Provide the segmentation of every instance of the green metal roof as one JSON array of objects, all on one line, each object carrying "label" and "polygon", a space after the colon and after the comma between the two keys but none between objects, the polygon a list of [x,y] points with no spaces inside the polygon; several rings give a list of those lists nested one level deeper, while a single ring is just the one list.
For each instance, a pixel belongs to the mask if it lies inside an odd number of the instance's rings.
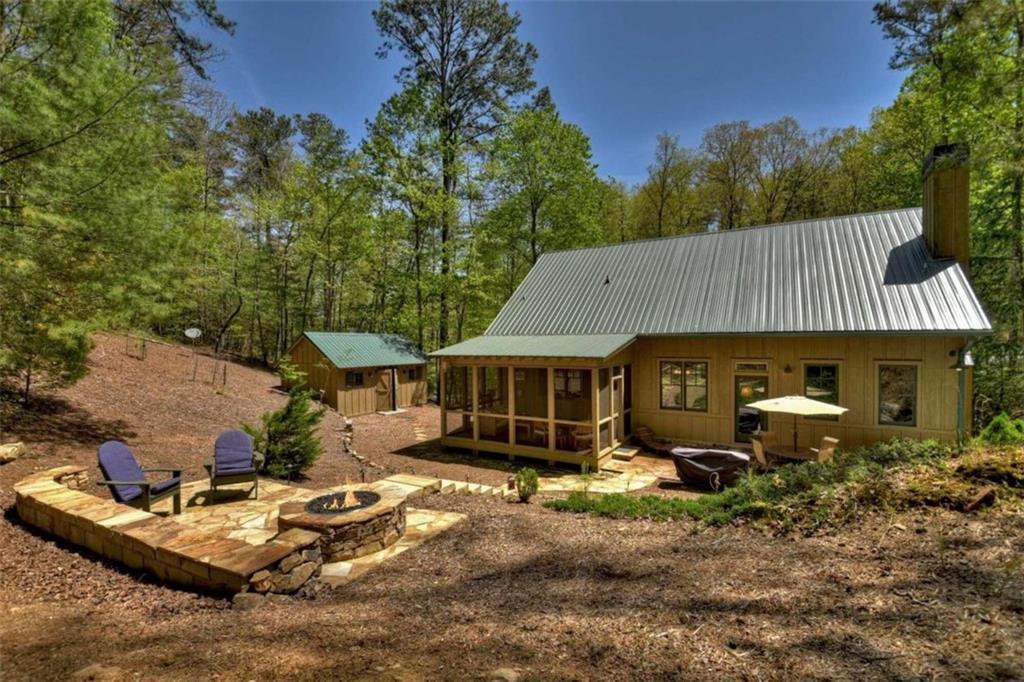
[{"label": "green metal roof", "polygon": [[423,364],[429,359],[409,340],[401,336],[389,334],[326,332],[314,332],[306,331],[303,335],[318,349],[322,352],[336,368],[382,367]]},{"label": "green metal roof", "polygon": [[933,258],[922,236],[922,209],[912,208],[650,240],[543,254],[484,334],[489,335],[568,335],[629,333],[638,335],[817,334],[983,334],[992,328],[963,268],[953,260]]},{"label": "green metal roof", "polygon": [[435,357],[467,356],[480,357],[566,357],[603,359],[613,354],[634,340],[635,334],[587,334],[585,335],[486,335],[476,337],[431,353]]}]

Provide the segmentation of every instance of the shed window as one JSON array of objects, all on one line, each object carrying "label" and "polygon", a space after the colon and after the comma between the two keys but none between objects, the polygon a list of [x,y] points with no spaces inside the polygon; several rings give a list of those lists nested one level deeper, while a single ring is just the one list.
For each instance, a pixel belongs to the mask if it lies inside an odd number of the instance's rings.
[{"label": "shed window", "polygon": [[346,387],[352,388],[355,387],[360,387],[364,386],[364,375],[362,372],[346,371]]},{"label": "shed window", "polygon": [[415,366],[409,367],[406,371],[408,380],[415,381],[420,379],[420,367]]},{"label": "shed window", "polygon": [[912,427],[916,426],[917,378],[917,367],[913,365],[896,365],[884,364],[879,366],[879,424],[883,425]]},{"label": "shed window", "polygon": [[[804,384],[804,395],[809,398],[830,404],[839,405],[839,368],[837,364],[806,364],[804,370],[805,377]],[[825,420],[838,421],[838,416],[820,416],[812,418]]]}]

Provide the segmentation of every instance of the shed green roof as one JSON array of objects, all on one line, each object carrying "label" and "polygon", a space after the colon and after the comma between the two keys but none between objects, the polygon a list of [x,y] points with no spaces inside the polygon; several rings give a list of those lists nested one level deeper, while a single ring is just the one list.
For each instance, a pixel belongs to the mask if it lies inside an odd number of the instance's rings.
[{"label": "shed green roof", "polygon": [[326,332],[317,332],[307,331],[302,334],[337,368],[383,367],[422,364],[428,362],[428,357],[424,354],[409,340],[401,336],[390,334]]},{"label": "shed green roof", "polygon": [[602,359],[608,357],[624,347],[634,340],[635,334],[585,334],[583,335],[485,335],[476,337],[431,353],[432,356],[441,357],[461,356],[466,357],[565,357]]}]

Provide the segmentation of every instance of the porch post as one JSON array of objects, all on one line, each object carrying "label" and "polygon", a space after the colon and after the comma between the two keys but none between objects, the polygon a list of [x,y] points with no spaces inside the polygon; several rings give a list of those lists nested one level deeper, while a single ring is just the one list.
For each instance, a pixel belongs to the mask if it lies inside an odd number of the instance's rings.
[{"label": "porch post", "polygon": [[548,442],[548,451],[555,451],[555,412],[554,367],[547,367],[547,392],[548,398],[547,402],[548,412],[548,431],[549,435]]},{"label": "porch post", "polygon": [[479,426],[478,403],[477,397],[478,393],[478,378],[477,365],[469,365],[471,376],[470,386],[471,388],[471,409],[473,425],[473,438],[474,442],[479,441]]},{"label": "porch post", "polygon": [[514,376],[515,368],[511,366],[507,366],[507,373],[508,414],[509,424],[509,432],[508,443],[510,447],[515,446],[515,389]]},{"label": "porch post", "polygon": [[438,402],[440,407],[441,429],[441,439],[447,438],[446,411],[445,388],[445,375],[447,367],[447,361],[442,358],[438,358]]},{"label": "porch post", "polygon": [[591,368],[592,400],[592,451],[591,455],[595,465],[592,469],[597,469],[596,465],[599,460],[600,454],[600,419],[601,421],[599,398],[600,393],[599,376],[599,368]]}]

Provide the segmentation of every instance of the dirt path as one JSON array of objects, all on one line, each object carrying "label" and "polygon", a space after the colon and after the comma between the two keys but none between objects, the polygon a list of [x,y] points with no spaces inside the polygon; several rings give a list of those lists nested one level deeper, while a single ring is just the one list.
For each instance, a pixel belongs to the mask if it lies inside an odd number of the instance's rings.
[{"label": "dirt path", "polygon": [[[461,525],[319,600],[274,604],[252,611],[235,611],[222,599],[169,588],[30,531],[13,515],[11,485],[30,471],[71,461],[92,463],[97,442],[109,437],[126,438],[147,460],[180,457],[199,466],[217,432],[282,403],[271,374],[233,364],[224,396],[182,379],[189,358],[172,349],[153,350],[145,364],[123,356],[116,340],[104,339],[93,356],[93,374],[18,428],[32,448],[33,457],[0,468],[0,610],[0,680],[63,680],[92,663],[104,666],[109,679],[236,680],[293,679],[485,679],[495,668],[514,668],[526,679],[891,679],[896,678],[1011,679],[1024,677],[1024,517],[997,511],[971,515],[935,511],[874,518],[862,526],[819,537],[773,537],[748,528],[727,528],[694,535],[691,525],[614,521],[554,513],[541,507],[470,497],[428,497],[425,505],[469,514]],[[382,466],[450,478],[505,479],[501,461],[477,468],[456,457],[435,454],[415,434],[437,435],[436,409],[424,408],[395,418],[369,417],[357,423],[357,448]],[[329,449],[309,478],[318,485],[359,474],[358,464],[330,449],[341,421],[330,415],[324,426]]]}]

